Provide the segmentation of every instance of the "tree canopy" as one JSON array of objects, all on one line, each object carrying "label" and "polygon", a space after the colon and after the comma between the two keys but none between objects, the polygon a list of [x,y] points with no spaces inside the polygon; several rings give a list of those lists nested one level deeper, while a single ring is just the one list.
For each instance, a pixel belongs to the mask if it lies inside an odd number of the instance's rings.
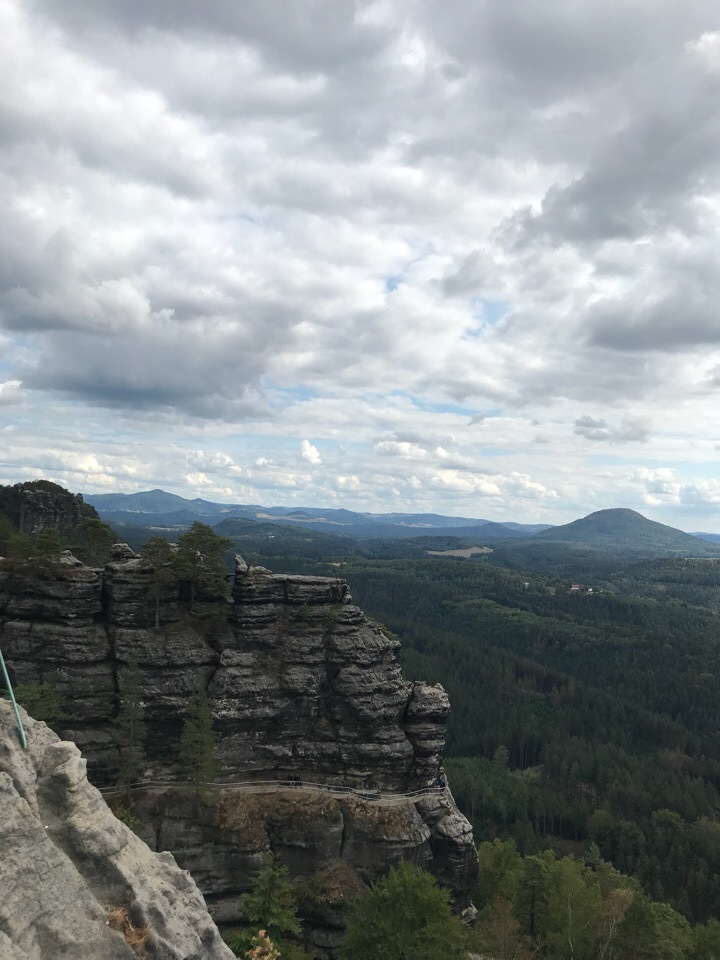
[{"label": "tree canopy", "polygon": [[466,932],[462,923],[450,910],[448,892],[440,887],[432,876],[403,860],[358,899],[352,907],[347,932],[340,949],[341,960],[460,960],[466,956]]},{"label": "tree canopy", "polygon": [[174,563],[178,575],[190,584],[190,609],[195,612],[196,598],[211,604],[224,601],[227,596],[227,570],[224,558],[225,551],[232,547],[232,541],[215,533],[208,525],[195,521],[189,531],[178,538],[178,548]]}]

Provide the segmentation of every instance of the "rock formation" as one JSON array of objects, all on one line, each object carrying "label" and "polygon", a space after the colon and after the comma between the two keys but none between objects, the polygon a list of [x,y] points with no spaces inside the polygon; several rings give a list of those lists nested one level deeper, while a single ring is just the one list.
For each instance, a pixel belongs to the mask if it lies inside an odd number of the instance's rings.
[{"label": "rock formation", "polygon": [[61,740],[45,725],[22,715],[28,739],[28,750],[21,749],[9,703],[0,701],[0,960],[137,960],[138,954],[131,944],[142,943],[146,960],[232,960],[232,952],[224,945],[192,878],[177,866],[170,853],[152,853],[136,835],[113,816],[99,792],[87,781],[85,763],[75,745]]},{"label": "rock formation", "polygon": [[[50,683],[61,692],[72,716],[62,734],[77,743],[88,757],[92,775],[99,784],[111,782],[117,760],[112,721],[132,664],[140,666],[148,737],[148,759],[157,774],[171,763],[189,699],[200,685],[207,691],[217,736],[221,775],[224,780],[299,778],[358,787],[371,783],[384,791],[404,792],[434,784],[437,778],[450,703],[442,687],[405,681],[399,668],[398,643],[352,604],[347,584],[342,579],[276,575],[238,559],[228,608],[206,621],[192,616],[178,597],[178,585],[159,585],[152,568],[125,545],[117,545],[103,573],[66,562],[42,573],[0,572],[0,642],[17,684]],[[457,911],[471,911],[469,895],[478,867],[470,826],[448,796],[376,811],[350,799],[221,795],[212,817],[196,820],[172,788],[137,800],[143,823],[139,831],[153,848],[171,850],[198,882],[216,919],[236,921],[238,894],[249,886],[263,856],[272,851],[281,856],[296,877],[338,870],[366,882],[376,878],[399,858],[410,859],[432,871],[451,890]],[[312,933],[311,942],[329,957],[340,933],[327,915]],[[159,602],[161,627],[154,627]]]},{"label": "rock formation", "polygon": [[60,486],[48,481],[34,481],[11,486],[0,486],[0,514],[4,513],[21,533],[33,535],[49,530],[69,531],[75,527],[85,518],[98,518],[98,514],[92,506],[85,504],[81,494],[74,495]]}]

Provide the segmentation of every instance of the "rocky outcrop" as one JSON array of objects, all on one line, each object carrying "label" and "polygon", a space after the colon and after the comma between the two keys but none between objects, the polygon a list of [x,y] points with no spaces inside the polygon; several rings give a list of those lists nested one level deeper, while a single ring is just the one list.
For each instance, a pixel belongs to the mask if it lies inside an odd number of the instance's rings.
[{"label": "rocky outcrop", "polygon": [[28,741],[28,750],[21,749],[9,704],[0,700],[0,943],[0,958],[15,960],[137,960],[138,954],[131,944],[143,941],[143,955],[150,960],[231,960],[232,952],[224,945],[192,878],[176,865],[171,853],[152,853],[138,837],[113,816],[98,791],[87,780],[84,760],[74,744],[62,741],[45,726],[23,715]]},{"label": "rocky outcrop", "polygon": [[62,487],[49,481],[40,480],[21,483],[10,486],[0,485],[0,514],[5,515],[21,533],[33,535],[49,530],[67,531],[73,529],[85,518],[98,518],[97,510],[84,502],[81,494],[74,495]]},{"label": "rocky outcrop", "polygon": [[19,528],[21,532],[33,535],[51,529],[62,531],[71,530],[79,524],[82,518],[83,499],[81,494],[60,497],[55,493],[45,490],[24,489],[21,493]]},{"label": "rocky outcrop", "polygon": [[[111,780],[117,759],[112,722],[131,669],[140,668],[146,719],[148,759],[156,775],[172,762],[188,702],[200,685],[206,690],[212,710],[221,775],[225,780],[298,778],[354,787],[373,785],[390,792],[410,791],[436,783],[450,707],[443,687],[405,681],[399,665],[397,642],[353,605],[347,584],[342,579],[281,575],[237,561],[230,602],[206,620],[191,614],[176,585],[158,582],[154,570],[125,545],[117,545],[102,575],[83,567],[60,565],[45,577],[0,571],[0,642],[16,683],[50,683],[61,692],[71,717],[62,733],[76,741],[88,756],[93,777],[101,784]],[[195,876],[215,917],[227,922],[237,919],[237,895],[249,886],[262,854],[273,851],[286,861],[295,875],[319,872],[338,862],[359,881],[376,879],[398,858],[410,859],[430,869],[451,891],[459,912],[470,909],[469,893],[477,871],[477,858],[469,825],[448,796],[392,809],[392,816],[372,818],[353,801],[328,798],[318,807],[287,796],[279,807],[266,798],[250,798],[257,807],[252,843],[243,833],[226,797],[210,819],[189,818],[184,804],[171,790],[146,798],[141,805],[144,836],[155,849],[170,849]],[[326,930],[313,933],[317,947],[324,938],[332,956],[332,935]]]},{"label": "rocky outcrop", "polygon": [[[142,673],[151,760],[168,760],[188,701],[200,685],[207,690],[214,717],[222,776],[290,776],[358,785],[371,781],[388,790],[407,791],[435,782],[450,706],[443,687],[405,681],[398,660],[399,644],[352,604],[347,585],[342,579],[278,575],[238,562],[227,615],[207,622],[190,617],[178,602],[178,588],[162,587],[160,629],[154,629],[157,600],[152,568],[125,545],[117,545],[103,573],[67,562],[43,573],[0,570],[0,639],[17,684],[49,683],[59,690],[73,719],[68,728],[88,755],[93,773],[102,780],[113,772],[112,721],[130,664],[138,664]],[[104,736],[107,750],[97,746]]]}]

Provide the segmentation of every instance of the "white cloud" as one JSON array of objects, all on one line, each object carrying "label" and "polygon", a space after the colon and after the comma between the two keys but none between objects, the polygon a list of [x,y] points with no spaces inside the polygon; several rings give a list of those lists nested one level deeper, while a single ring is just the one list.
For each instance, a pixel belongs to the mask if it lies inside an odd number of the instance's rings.
[{"label": "white cloud", "polygon": [[312,465],[318,465],[322,463],[322,459],[317,448],[307,440],[303,440],[301,444],[301,458]]},{"label": "white cloud", "polygon": [[650,431],[650,424],[643,418],[627,416],[622,418],[618,426],[612,427],[603,419],[596,419],[588,415],[584,415],[576,420],[574,426],[574,433],[589,440],[613,443],[645,442],[649,439]]},{"label": "white cloud", "polygon": [[0,406],[19,404],[24,398],[21,381],[17,380],[9,380],[4,382],[0,382]]},{"label": "white cloud", "polygon": [[427,450],[418,444],[406,441],[380,441],[375,446],[375,452],[384,456],[396,456],[403,459],[410,460],[419,460],[426,459],[429,455]]},{"label": "white cloud", "polygon": [[348,476],[335,476],[335,483],[338,490],[343,491],[358,491],[361,487],[361,483],[360,478],[354,475]]}]

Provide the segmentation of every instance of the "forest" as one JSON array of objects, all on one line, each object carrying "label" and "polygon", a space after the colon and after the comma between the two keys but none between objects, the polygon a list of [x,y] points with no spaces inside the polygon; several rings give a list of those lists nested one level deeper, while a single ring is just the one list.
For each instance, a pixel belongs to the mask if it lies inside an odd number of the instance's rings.
[{"label": "forest", "polygon": [[470,560],[349,561],[342,569],[359,604],[401,638],[405,675],[446,685],[453,706],[446,749],[451,787],[463,811],[472,819],[478,840],[511,839],[521,854],[532,855],[546,849],[582,855],[595,843],[601,856],[623,872],[637,876],[647,896],[666,901],[693,923],[720,916],[720,616],[714,610],[667,597],[651,597],[572,584],[552,577],[539,577]]}]

